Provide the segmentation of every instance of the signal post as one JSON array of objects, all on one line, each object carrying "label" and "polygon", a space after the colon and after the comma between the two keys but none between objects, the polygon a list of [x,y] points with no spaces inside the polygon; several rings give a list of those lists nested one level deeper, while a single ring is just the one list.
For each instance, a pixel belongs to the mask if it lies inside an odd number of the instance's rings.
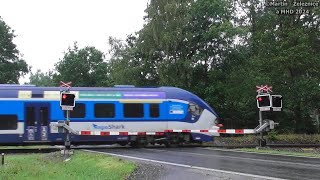
[{"label": "signal post", "polygon": [[257,92],[258,94],[256,98],[257,100],[257,106],[259,109],[259,127],[257,127],[255,131],[260,132],[259,146],[262,147],[266,145],[266,141],[263,137],[263,131],[267,129],[274,129],[274,125],[275,125],[274,121],[270,120],[263,120],[262,113],[264,111],[281,111],[282,107],[282,96],[280,95],[269,95],[272,91],[272,86],[264,85],[266,86],[260,85],[262,86],[256,86],[257,88]]},{"label": "signal post", "polygon": [[69,154],[71,153],[70,149],[71,145],[70,136],[70,130],[71,130],[69,126],[70,124],[70,111],[72,111],[75,106],[75,94],[71,93],[70,94],[71,82],[65,83],[61,81],[60,82],[60,87],[65,87],[68,89],[64,90],[65,91],[60,90],[60,106],[62,110],[66,111],[66,119],[63,125],[61,125],[65,130],[65,145],[64,154]]}]

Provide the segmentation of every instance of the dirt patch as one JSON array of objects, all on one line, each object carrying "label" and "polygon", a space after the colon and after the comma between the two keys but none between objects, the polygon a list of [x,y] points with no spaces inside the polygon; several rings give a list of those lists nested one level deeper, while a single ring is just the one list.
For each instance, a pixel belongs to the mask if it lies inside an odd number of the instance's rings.
[{"label": "dirt patch", "polygon": [[[46,153],[48,154],[43,155],[43,159],[47,161],[58,162],[60,162],[64,161],[70,157],[70,156],[64,156],[66,155],[61,154],[61,151],[57,151],[59,152]],[[71,158],[72,156],[71,154]]]},{"label": "dirt patch", "polygon": [[166,174],[167,169],[162,165],[156,165],[154,164],[137,162],[137,166],[135,170],[127,179],[128,180],[139,180],[143,179],[146,180],[150,180],[161,179],[161,177],[165,174]]}]

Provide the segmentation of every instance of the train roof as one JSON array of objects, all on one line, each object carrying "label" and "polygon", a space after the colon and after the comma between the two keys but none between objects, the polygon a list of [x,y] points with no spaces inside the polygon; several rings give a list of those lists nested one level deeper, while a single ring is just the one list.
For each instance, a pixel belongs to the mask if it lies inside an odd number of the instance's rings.
[{"label": "train roof", "polygon": [[[182,89],[174,87],[166,86],[157,87],[153,86],[147,86],[137,87],[129,85],[115,85],[115,87],[73,87],[69,89],[72,91],[139,91],[146,92],[151,91],[149,92],[161,91],[166,92],[167,90],[171,90],[175,89],[177,91],[182,90]],[[66,90],[66,88],[62,87],[41,87],[33,85],[29,85],[9,84],[0,84],[0,90],[29,90],[34,91],[32,90],[41,91],[55,91]]]},{"label": "train roof", "polygon": [[[153,87],[147,86],[149,87],[137,87],[130,85],[117,85],[114,87],[72,87],[69,91],[83,91],[106,92],[157,92],[161,92],[165,93],[165,97],[168,99],[179,99],[196,103],[207,108],[212,112],[216,114],[212,108],[200,98],[194,94],[190,92],[180,88],[168,86]],[[1,92],[2,90],[11,91],[12,97],[18,96],[18,91],[32,91],[32,97],[41,98],[43,95],[44,91],[57,91],[66,90],[66,88],[56,87],[40,87],[33,85],[6,84],[0,84],[0,93],[0,97],[7,97],[9,94],[5,92]]]}]

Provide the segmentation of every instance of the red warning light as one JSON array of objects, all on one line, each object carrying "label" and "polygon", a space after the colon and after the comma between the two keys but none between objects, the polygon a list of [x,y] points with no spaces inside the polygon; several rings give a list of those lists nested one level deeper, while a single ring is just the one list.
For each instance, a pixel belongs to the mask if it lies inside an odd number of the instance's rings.
[{"label": "red warning light", "polygon": [[75,105],[75,95],[71,93],[65,93],[63,92],[60,97],[61,98],[60,101],[60,106],[65,106],[74,107]]},{"label": "red warning light", "polygon": [[64,99],[68,98],[67,97],[67,95],[65,94],[61,97]]},{"label": "red warning light", "polygon": [[258,101],[262,101],[262,97],[258,97]]}]

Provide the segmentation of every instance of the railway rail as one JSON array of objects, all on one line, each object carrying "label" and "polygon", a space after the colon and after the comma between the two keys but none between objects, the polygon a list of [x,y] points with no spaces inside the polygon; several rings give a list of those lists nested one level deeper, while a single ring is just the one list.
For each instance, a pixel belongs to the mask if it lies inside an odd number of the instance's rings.
[{"label": "railway rail", "polygon": [[[42,147],[44,148],[35,147],[35,148],[29,146],[28,148],[7,148],[9,147],[3,148],[2,149],[0,145],[0,154],[2,153],[9,154],[30,153],[48,153],[60,151],[64,149],[64,147],[62,146]],[[259,146],[257,145],[228,145],[224,146],[212,145],[206,145],[190,144],[192,145],[187,145],[179,146],[179,148],[203,147],[224,148],[226,149],[245,148],[254,148]],[[266,147],[275,148],[320,148],[320,144],[267,144]],[[126,146],[112,146],[114,145],[103,146],[99,145],[101,146],[73,146],[70,148],[74,150],[79,149],[107,149],[105,148],[114,149],[130,148],[134,149],[134,147]],[[151,145],[144,148],[166,148],[165,146],[161,145]]]}]

